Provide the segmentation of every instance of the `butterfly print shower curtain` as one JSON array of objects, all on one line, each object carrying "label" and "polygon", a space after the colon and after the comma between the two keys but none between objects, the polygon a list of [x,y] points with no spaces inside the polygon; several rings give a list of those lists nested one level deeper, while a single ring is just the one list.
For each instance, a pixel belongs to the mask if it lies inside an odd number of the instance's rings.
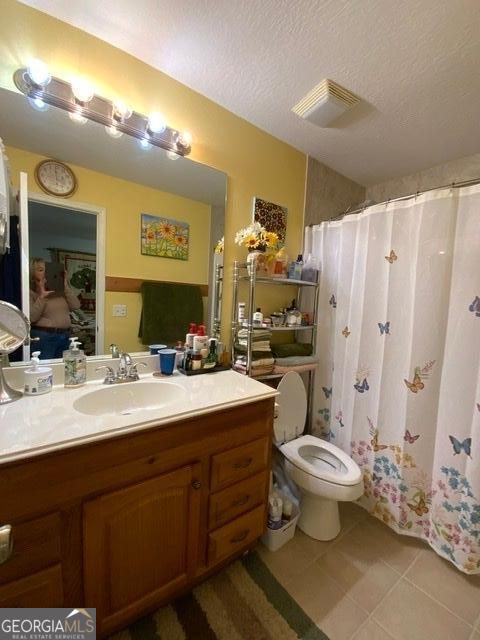
[{"label": "butterfly print shower curtain", "polygon": [[399,533],[422,538],[465,573],[480,573],[480,302],[480,186],[457,189],[438,190],[408,200],[373,206],[361,213],[347,216],[340,221],[324,223],[306,230],[305,252],[311,251],[321,262],[317,351],[320,362],[316,372],[312,432],[328,439],[352,456],[363,471],[365,492],[359,503]]}]

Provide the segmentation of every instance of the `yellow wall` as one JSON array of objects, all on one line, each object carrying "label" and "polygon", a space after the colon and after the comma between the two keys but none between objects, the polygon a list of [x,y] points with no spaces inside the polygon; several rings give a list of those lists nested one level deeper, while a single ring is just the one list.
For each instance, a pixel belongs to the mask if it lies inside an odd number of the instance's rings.
[{"label": "yellow wall", "polygon": [[[53,74],[68,79],[77,74],[87,76],[94,84],[98,92],[104,96],[122,98],[140,112],[148,113],[155,110],[163,111],[170,126],[191,131],[193,135],[192,158],[228,173],[225,264],[229,266],[234,258],[244,257],[245,252],[234,246],[233,237],[236,230],[251,221],[253,196],[258,196],[288,207],[287,250],[291,256],[297,253],[302,245],[304,192],[306,159],[304,154],[264,132],[199,94],[135,58],[83,32],[42,13],[11,0],[3,0],[0,24],[0,86],[13,90],[12,75],[16,68],[24,66],[31,57],[41,58],[48,64]],[[227,339],[229,335],[231,300],[231,287],[226,285],[222,315],[223,335]],[[231,269],[226,269],[227,278],[231,277]]]},{"label": "yellow wall", "polygon": [[[206,204],[100,173],[74,165],[70,165],[78,178],[78,189],[69,201],[104,207],[106,212],[105,275],[204,284],[208,283],[208,254],[210,237],[210,206]],[[184,261],[140,255],[140,216],[141,212],[169,217],[189,223],[190,227],[189,259]],[[105,301],[105,345],[115,342],[127,350],[138,351],[143,347],[137,337],[141,305],[140,294],[107,293]],[[29,194],[41,193],[34,179],[34,168],[43,157],[24,150],[6,147],[7,155],[10,162],[14,183],[18,181],[19,171],[26,171],[29,176]],[[112,305],[117,303],[127,304],[127,318],[112,318]],[[68,200],[61,199],[61,204],[68,204]]]}]

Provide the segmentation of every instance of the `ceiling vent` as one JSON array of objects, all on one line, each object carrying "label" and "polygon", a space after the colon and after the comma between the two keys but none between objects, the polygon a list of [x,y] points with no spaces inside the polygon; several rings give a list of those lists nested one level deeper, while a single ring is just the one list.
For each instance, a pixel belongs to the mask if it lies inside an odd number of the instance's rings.
[{"label": "ceiling vent", "polygon": [[317,85],[300,101],[292,108],[293,112],[302,118],[320,127],[327,127],[337,119],[341,115],[361,101],[360,99],[352,93],[331,80],[325,78]]}]

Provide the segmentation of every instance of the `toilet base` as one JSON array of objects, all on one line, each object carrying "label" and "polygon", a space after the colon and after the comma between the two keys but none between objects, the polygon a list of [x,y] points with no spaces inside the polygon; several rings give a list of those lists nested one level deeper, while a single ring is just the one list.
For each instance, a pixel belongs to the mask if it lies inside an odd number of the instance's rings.
[{"label": "toilet base", "polygon": [[336,500],[327,499],[319,496],[302,491],[301,508],[301,514],[298,523],[298,527],[308,536],[321,541],[328,541],[333,539],[339,534],[341,529],[338,504]]}]

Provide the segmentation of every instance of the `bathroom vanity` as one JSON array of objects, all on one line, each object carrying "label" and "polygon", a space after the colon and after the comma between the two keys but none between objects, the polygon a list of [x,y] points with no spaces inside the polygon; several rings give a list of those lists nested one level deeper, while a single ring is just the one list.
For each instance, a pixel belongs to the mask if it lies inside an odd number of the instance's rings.
[{"label": "bathroom vanity", "polygon": [[[122,408],[117,416],[84,399],[94,390],[107,390],[98,382],[74,391],[57,388],[48,396],[22,399],[0,409],[0,526],[11,525],[13,546],[10,557],[0,564],[0,607],[96,607],[98,634],[105,636],[181,594],[249,548],[263,532],[265,527],[275,390],[231,371],[189,379],[179,375],[173,377],[185,394],[169,406],[129,412]],[[158,385],[159,393],[166,381],[148,377],[148,385]],[[92,412],[88,414],[74,410],[75,403]]]}]

